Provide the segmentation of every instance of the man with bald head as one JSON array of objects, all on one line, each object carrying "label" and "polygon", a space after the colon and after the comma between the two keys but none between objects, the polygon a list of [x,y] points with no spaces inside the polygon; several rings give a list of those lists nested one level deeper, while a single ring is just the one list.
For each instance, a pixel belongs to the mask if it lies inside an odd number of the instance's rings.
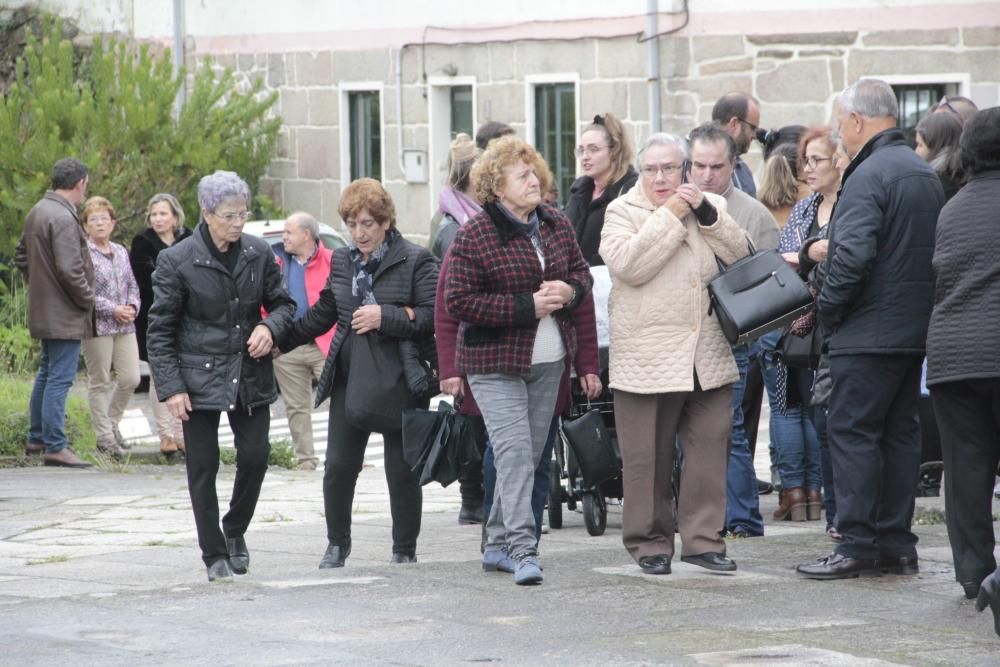
[{"label": "man with bald head", "polygon": [[758,101],[750,95],[740,92],[730,92],[719,99],[715,104],[712,111],[712,120],[720,125],[732,138],[736,146],[737,157],[731,177],[733,185],[752,197],[756,197],[756,189],[751,169],[740,157],[747,153],[760,123],[760,110]]},{"label": "man with bald head", "polygon": [[[286,412],[299,470],[315,470],[319,464],[314,450],[311,415],[313,401],[312,380],[321,376],[335,327],[310,343],[280,356],[274,362],[275,375],[286,407]],[[284,221],[283,243],[273,247],[281,268],[283,286],[296,302],[295,320],[300,319],[317,300],[330,272],[331,251],[323,246],[319,239],[319,224],[313,216],[304,212],[295,212]]]},{"label": "man with bald head", "polygon": [[831,219],[824,280],[815,307],[830,359],[831,391],[828,416],[828,438],[837,502],[836,527],[843,537],[833,553],[796,569],[808,578],[839,579],[885,574],[918,574],[917,538],[911,528],[921,457],[921,444],[918,408],[922,364],[933,301],[934,277],[931,261],[934,253],[937,218],[944,203],[944,192],[934,170],[910,149],[897,123],[898,107],[895,92],[885,81],[862,78],[842,93],[836,101],[837,134],[852,162],[844,172],[841,190]]}]

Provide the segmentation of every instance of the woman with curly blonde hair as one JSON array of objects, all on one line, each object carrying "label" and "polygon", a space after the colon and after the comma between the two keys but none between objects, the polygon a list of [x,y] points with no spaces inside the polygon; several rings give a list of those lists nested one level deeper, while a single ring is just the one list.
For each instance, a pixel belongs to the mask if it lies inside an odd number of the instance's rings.
[{"label": "woman with curly blonde hair", "polygon": [[497,479],[494,501],[487,523],[483,566],[486,571],[513,571],[518,585],[536,584],[542,581],[531,501],[534,473],[544,450],[566,357],[575,355],[577,342],[572,311],[583,301],[592,287],[592,279],[569,222],[559,210],[541,203],[542,193],[546,191],[552,175],[536,150],[515,136],[506,136],[491,142],[472,170],[473,193],[484,209],[460,229],[451,248],[445,305],[448,315],[460,322],[455,357],[456,371],[465,375],[482,412],[494,453]]}]

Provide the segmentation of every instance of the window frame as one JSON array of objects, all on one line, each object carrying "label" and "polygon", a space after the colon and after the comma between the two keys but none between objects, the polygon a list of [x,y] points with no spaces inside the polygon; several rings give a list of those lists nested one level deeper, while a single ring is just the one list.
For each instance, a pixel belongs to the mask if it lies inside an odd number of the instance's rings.
[{"label": "window frame", "polygon": [[351,137],[350,94],[360,92],[377,92],[379,104],[380,159],[379,163],[382,183],[387,182],[386,159],[386,135],[384,83],[376,81],[364,81],[360,82],[341,82],[338,86],[339,93],[340,135],[340,172],[341,192],[352,181],[351,174]]},{"label": "window frame", "polygon": [[[955,94],[971,98],[971,75],[967,73],[953,73],[912,74],[908,75],[883,75],[871,74],[867,78],[881,79],[893,87],[894,94],[897,86],[938,86],[953,87],[957,88]],[[905,131],[909,128],[899,127]]]},{"label": "window frame", "polygon": [[[439,163],[445,164],[447,160],[448,146],[451,140],[451,115],[450,100],[451,88],[456,87],[472,86],[472,106],[473,136],[479,125],[478,114],[478,82],[476,76],[429,76],[427,82],[428,138],[429,194],[429,214],[432,218],[437,211],[439,195],[444,186],[444,180],[447,176],[446,167],[443,179],[439,170]],[[442,145],[440,133],[443,126],[447,127],[447,143]],[[443,106],[446,113],[442,114],[439,93],[447,96],[448,103]]]},{"label": "window frame", "polygon": [[[574,148],[579,145],[581,133],[580,86],[580,78],[579,73],[573,72],[527,75],[524,80],[525,108],[525,133],[527,142],[541,152],[535,141],[536,129],[535,106],[535,89],[540,85],[563,84],[572,84],[574,96]],[[574,180],[580,177],[579,162],[573,154],[573,170]],[[569,194],[560,188],[560,198],[564,202]],[[550,165],[554,178],[557,178],[554,167]]]}]

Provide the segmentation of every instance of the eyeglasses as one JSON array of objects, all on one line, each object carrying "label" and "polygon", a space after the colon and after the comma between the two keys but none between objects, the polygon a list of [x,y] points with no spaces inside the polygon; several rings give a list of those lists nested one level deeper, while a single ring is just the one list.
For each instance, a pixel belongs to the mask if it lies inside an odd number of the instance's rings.
[{"label": "eyeglasses", "polygon": [[579,158],[585,155],[594,155],[609,147],[608,146],[588,145],[586,146],[578,146],[574,151],[575,156]]},{"label": "eyeglasses", "polygon": [[249,219],[250,215],[250,211],[244,211],[240,212],[230,212],[224,213],[212,212],[212,215],[223,220],[227,223],[233,223],[238,220],[242,220],[245,221]]},{"label": "eyeglasses", "polygon": [[642,167],[640,171],[644,177],[650,178],[654,178],[661,172],[668,177],[678,174],[681,171],[682,165],[669,164],[653,165],[647,165]]},{"label": "eyeglasses", "polygon": [[800,163],[803,167],[807,167],[811,169],[816,169],[821,163],[830,161],[834,158],[831,157],[824,157],[810,156],[802,159]]},{"label": "eyeglasses", "polygon": [[746,120],[741,118],[737,118],[739,122],[744,124],[749,127],[755,135],[758,129],[758,126],[753,124]]},{"label": "eyeglasses", "polygon": [[377,221],[371,218],[360,220],[346,220],[344,224],[348,230],[353,231],[359,227],[366,231],[370,231],[380,224]]},{"label": "eyeglasses", "polygon": [[943,108],[948,110],[958,116],[962,116],[961,115],[956,108],[950,103],[947,96],[941,98],[941,99],[937,105],[937,108]]}]

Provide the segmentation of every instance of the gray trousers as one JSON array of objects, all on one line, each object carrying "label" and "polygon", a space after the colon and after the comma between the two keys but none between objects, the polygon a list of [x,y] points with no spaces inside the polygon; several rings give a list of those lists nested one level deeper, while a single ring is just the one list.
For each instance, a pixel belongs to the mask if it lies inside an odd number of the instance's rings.
[{"label": "gray trousers", "polygon": [[467,378],[485,421],[494,454],[497,477],[492,508],[486,526],[486,548],[506,548],[511,557],[517,560],[537,553],[535,521],[531,506],[535,470],[538,466],[545,446],[555,407],[560,381],[565,368],[564,359],[556,362],[533,365],[526,377],[503,374],[472,374]]}]

